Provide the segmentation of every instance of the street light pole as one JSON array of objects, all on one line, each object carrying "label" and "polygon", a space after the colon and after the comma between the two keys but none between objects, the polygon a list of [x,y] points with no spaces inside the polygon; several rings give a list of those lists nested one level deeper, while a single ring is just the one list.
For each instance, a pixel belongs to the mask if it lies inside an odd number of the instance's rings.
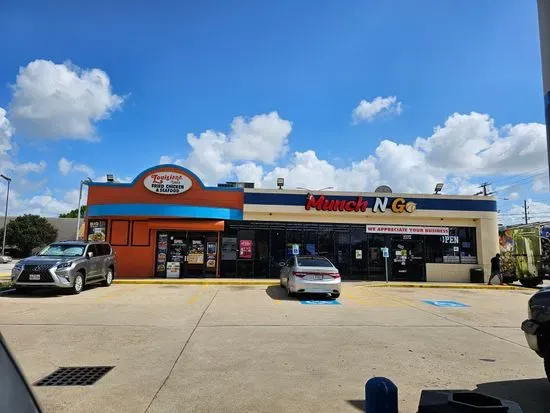
[{"label": "street light pole", "polygon": [[74,239],[79,240],[80,235],[80,231],[81,211],[81,203],[83,186],[84,184],[88,184],[92,181],[90,177],[86,180],[81,180],[80,183],[80,187],[78,204],[77,217],[76,237]]},{"label": "street light pole", "polygon": [[6,180],[7,182],[7,187],[6,204],[5,208],[4,227],[3,235],[2,250],[2,254],[0,255],[4,256],[5,254],[6,235],[7,233],[7,218],[8,210],[9,194],[10,188],[11,178],[8,177],[0,173],[0,177]]}]

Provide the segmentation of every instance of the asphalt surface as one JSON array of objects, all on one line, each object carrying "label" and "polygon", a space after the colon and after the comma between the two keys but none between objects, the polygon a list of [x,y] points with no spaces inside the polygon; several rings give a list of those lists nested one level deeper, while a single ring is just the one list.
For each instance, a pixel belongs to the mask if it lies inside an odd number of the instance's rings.
[{"label": "asphalt surface", "polygon": [[[363,410],[365,381],[374,376],[388,376],[399,387],[400,413],[417,412],[421,389],[476,390],[519,402],[525,413],[546,413],[550,404],[550,385],[544,377],[542,360],[528,348],[519,326],[526,316],[527,301],[533,291],[370,288],[361,283],[345,283],[339,304],[304,304],[296,299],[288,299],[280,287],[236,286],[115,285],[108,288],[91,288],[76,296],[39,292],[23,296],[10,292],[0,294],[0,328],[30,382],[35,382],[61,366],[114,366],[113,370],[92,386],[54,387],[33,387],[46,412],[359,412]],[[461,308],[435,307],[422,300],[453,300],[469,306]]]}]

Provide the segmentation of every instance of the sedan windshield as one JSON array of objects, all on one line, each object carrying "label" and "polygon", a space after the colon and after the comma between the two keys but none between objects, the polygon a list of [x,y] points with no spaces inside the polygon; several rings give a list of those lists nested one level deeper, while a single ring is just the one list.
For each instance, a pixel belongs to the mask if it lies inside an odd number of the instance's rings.
[{"label": "sedan windshield", "polygon": [[41,256],[82,256],[84,253],[85,246],[81,245],[66,245],[54,244],[47,247],[41,251],[36,255]]},{"label": "sedan windshield", "polygon": [[317,267],[333,267],[333,266],[329,260],[322,258],[318,257],[298,257],[298,265],[300,266]]}]

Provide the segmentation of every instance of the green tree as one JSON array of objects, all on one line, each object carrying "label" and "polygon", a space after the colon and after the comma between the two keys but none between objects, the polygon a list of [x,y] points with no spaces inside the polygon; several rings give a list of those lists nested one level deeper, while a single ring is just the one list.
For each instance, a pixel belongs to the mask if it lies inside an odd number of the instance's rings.
[{"label": "green tree", "polygon": [[[7,227],[6,240],[6,244],[12,246],[16,246],[21,252],[23,256],[27,256],[31,254],[32,250],[37,247],[45,246],[55,241],[57,237],[58,230],[51,225],[46,219],[37,215],[22,215],[8,222]],[[4,228],[1,228],[0,235],[3,237]]]},{"label": "green tree", "polygon": [[[77,218],[78,216],[78,209],[76,208],[66,213],[62,214],[59,215],[59,218]],[[86,205],[82,205],[81,208],[81,217],[84,217],[86,214]]]}]

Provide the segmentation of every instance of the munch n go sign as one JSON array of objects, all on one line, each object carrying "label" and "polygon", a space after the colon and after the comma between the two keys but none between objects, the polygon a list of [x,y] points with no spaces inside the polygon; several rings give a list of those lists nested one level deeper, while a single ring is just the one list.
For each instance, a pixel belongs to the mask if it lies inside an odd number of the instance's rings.
[{"label": "munch n go sign", "polygon": [[[369,209],[369,202],[360,195],[354,200],[334,199],[332,196],[329,200],[323,195],[316,197],[314,195],[308,194],[306,197],[306,202],[305,209],[308,210],[314,209],[318,211],[328,211],[365,212]],[[374,213],[384,213],[388,209],[395,213],[411,213],[416,211],[416,204],[399,197],[392,200],[386,197],[375,198],[374,204],[370,210]]]}]

